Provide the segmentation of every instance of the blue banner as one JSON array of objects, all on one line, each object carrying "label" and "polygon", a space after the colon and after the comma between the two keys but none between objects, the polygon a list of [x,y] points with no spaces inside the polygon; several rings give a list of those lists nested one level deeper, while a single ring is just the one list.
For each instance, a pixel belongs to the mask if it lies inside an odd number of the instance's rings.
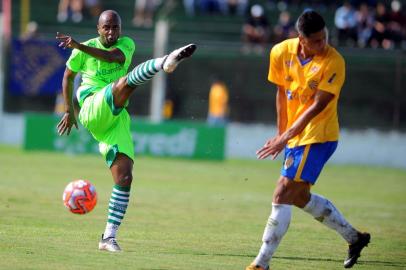
[{"label": "blue banner", "polygon": [[30,96],[45,95],[53,95],[61,90],[62,81],[65,68],[65,63],[70,54],[71,50],[63,50],[58,47],[56,42],[47,40],[24,40],[14,39],[12,43],[9,74],[9,83],[8,88],[11,93],[17,95],[26,95]]}]

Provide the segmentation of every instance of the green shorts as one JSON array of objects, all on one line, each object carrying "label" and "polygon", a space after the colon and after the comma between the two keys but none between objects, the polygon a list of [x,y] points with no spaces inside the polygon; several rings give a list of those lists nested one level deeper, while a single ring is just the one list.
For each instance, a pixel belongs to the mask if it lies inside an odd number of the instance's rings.
[{"label": "green shorts", "polygon": [[117,153],[123,153],[133,160],[134,160],[134,145],[130,129],[130,117],[126,109],[114,107],[112,89],[112,84],[110,84],[101,90],[92,95],[87,97],[83,102],[79,115],[79,119],[83,126],[88,129],[93,136],[99,143],[99,151],[104,157],[110,168],[116,157]]}]

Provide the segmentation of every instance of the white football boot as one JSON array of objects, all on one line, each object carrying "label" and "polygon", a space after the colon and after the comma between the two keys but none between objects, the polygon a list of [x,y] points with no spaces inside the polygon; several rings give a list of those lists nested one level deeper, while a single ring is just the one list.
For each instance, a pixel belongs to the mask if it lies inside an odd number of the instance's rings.
[{"label": "white football boot", "polygon": [[175,50],[168,55],[166,57],[162,65],[163,70],[167,73],[172,73],[176,68],[179,63],[186,58],[190,57],[195,51],[197,47],[195,44],[190,44]]},{"label": "white football boot", "polygon": [[121,249],[116,240],[116,238],[112,237],[104,239],[103,238],[103,234],[102,237],[99,243],[99,250],[105,250],[111,252],[121,252]]}]

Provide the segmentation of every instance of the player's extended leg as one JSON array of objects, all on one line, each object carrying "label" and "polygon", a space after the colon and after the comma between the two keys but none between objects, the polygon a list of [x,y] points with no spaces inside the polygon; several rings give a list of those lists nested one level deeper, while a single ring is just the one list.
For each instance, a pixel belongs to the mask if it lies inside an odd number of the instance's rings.
[{"label": "player's extended leg", "polygon": [[186,58],[190,57],[196,49],[196,44],[190,44],[175,50],[168,55],[163,57],[149,60],[140,64],[127,74],[127,76],[122,78],[115,83],[113,87],[114,105],[117,107],[123,107],[126,103],[130,96],[137,86],[145,83],[152,79],[156,74],[162,70],[168,73],[170,73],[174,71],[179,63]]},{"label": "player's extended leg", "polygon": [[122,251],[116,240],[116,234],[119,227],[120,226],[126,212],[127,207],[129,203],[130,192],[132,179],[133,160],[124,154],[118,153],[110,169],[115,183],[109,202],[108,219],[106,226],[105,231],[99,244],[99,249],[114,252]]},{"label": "player's extended leg", "polygon": [[317,220],[328,227],[338,232],[349,244],[349,248],[348,255],[344,262],[344,268],[351,268],[357,261],[363,248],[367,246],[370,241],[370,233],[361,233],[355,229],[353,227],[344,217],[330,201],[322,196],[315,194],[311,194],[311,197],[308,203],[304,206],[303,210],[310,214]]}]

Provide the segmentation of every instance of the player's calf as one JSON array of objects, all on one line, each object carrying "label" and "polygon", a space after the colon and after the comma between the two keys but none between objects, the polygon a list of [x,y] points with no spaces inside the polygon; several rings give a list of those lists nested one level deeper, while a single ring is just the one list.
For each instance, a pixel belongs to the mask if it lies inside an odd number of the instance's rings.
[{"label": "player's calf", "polygon": [[190,44],[175,50],[168,55],[163,57],[149,60],[135,67],[132,71],[128,73],[127,78],[127,84],[131,87],[135,88],[137,85],[141,85],[152,79],[162,68],[165,72],[170,73],[174,71],[179,63],[183,60],[191,56],[197,48],[195,44]]}]

